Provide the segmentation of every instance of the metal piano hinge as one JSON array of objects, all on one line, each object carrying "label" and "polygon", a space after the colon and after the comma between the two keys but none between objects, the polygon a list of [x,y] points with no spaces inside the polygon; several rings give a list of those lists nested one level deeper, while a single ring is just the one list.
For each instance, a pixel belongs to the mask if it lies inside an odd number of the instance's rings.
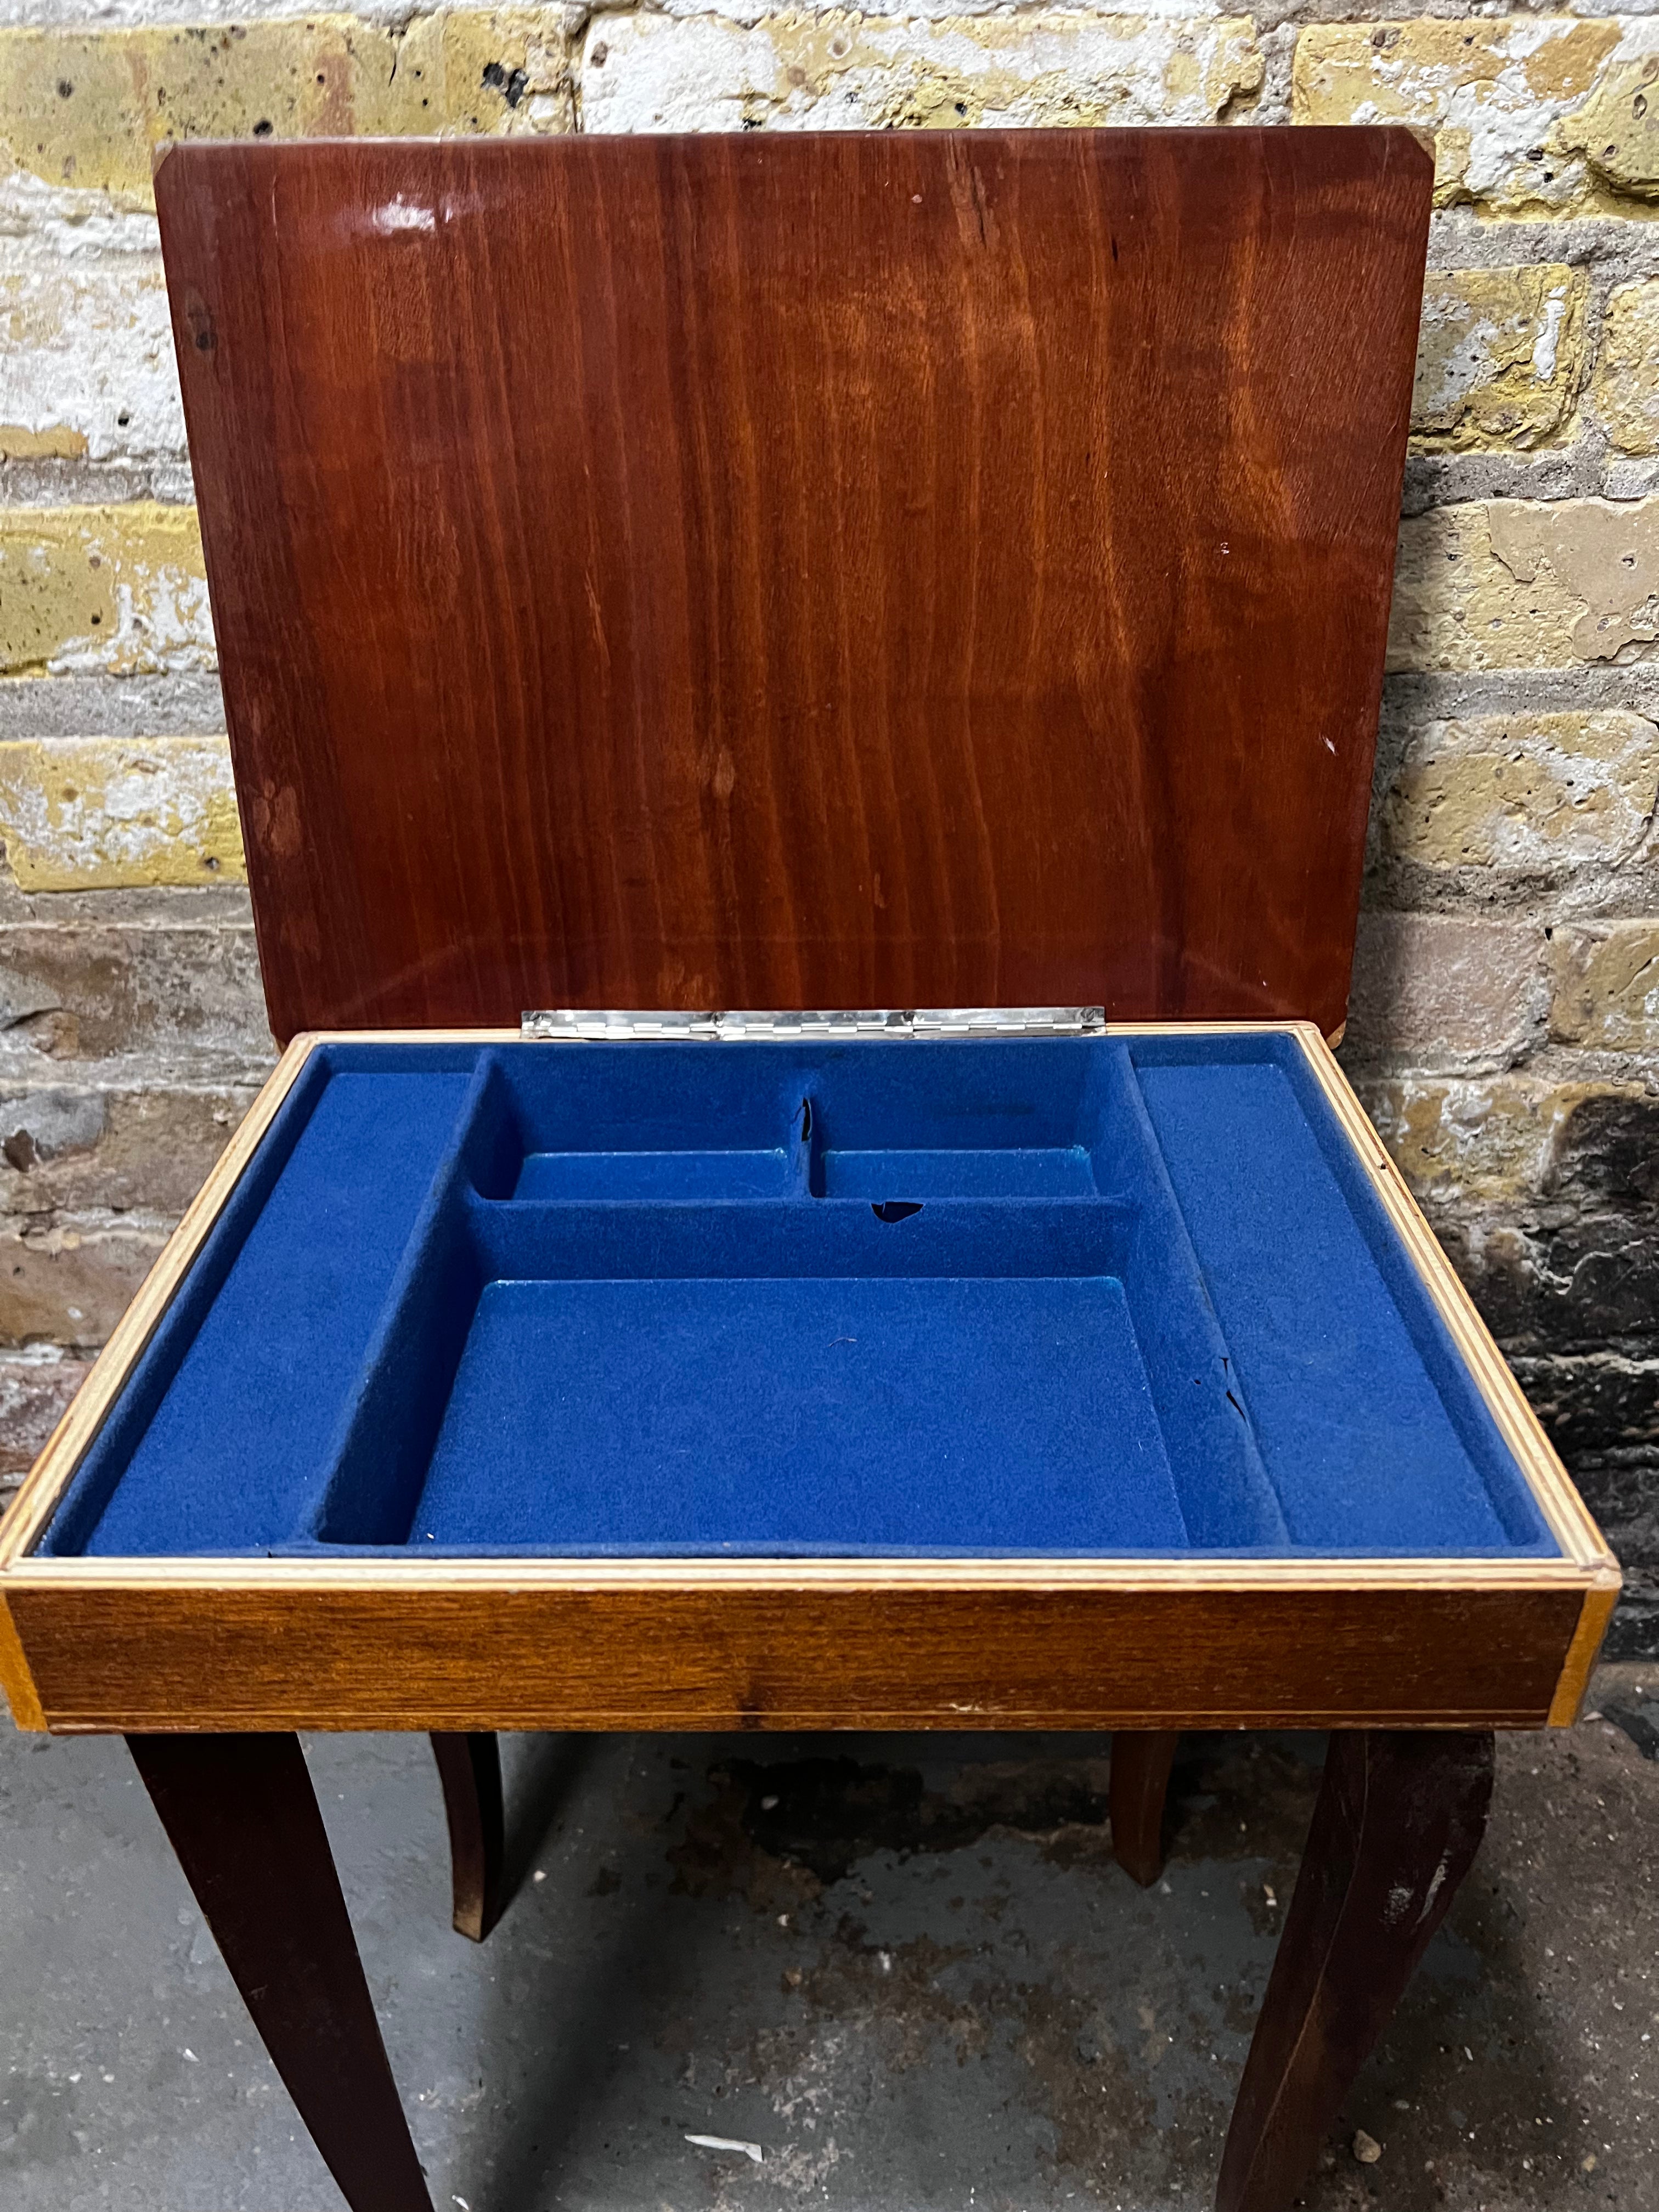
[{"label": "metal piano hinge", "polygon": [[521,1016],[521,1036],[539,1041],[623,1041],[632,1040],[791,1041],[800,1039],[902,1038],[1089,1035],[1104,1030],[1103,1006],[840,1011],[697,1012],[561,1009],[527,1011]]}]

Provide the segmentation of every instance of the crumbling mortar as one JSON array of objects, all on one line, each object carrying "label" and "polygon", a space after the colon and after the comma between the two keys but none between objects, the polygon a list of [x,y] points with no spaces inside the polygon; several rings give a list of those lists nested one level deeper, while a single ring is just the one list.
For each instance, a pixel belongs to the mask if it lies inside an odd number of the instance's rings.
[{"label": "crumbling mortar", "polygon": [[0,1234],[31,1250],[53,1252],[108,1242],[154,1243],[166,1238],[176,1225],[177,1217],[173,1212],[136,1207],[94,1206],[74,1208],[47,1207],[37,1214],[5,1217]]},{"label": "crumbling mortar", "polygon": [[1362,911],[1501,919],[1531,915],[1547,931],[1575,925],[1644,920],[1659,912],[1659,870],[1651,850],[1624,868],[1579,868],[1550,876],[1503,873],[1475,863],[1459,869],[1436,870],[1406,861],[1382,861],[1367,875],[1362,896]]},{"label": "crumbling mortar", "polygon": [[[62,1073],[48,1073],[22,1086],[0,1085],[0,1121],[27,1119],[31,1102],[46,1097],[57,1100],[102,1100],[133,1097],[135,1089],[117,1062],[91,1061],[65,1063]],[[240,1073],[207,1073],[193,1062],[171,1067],[165,1054],[146,1059],[147,1068],[154,1071],[139,1089],[146,1097],[188,1098],[220,1104],[259,1083],[270,1070],[261,1062]]]},{"label": "crumbling mortar", "polygon": [[1623,1088],[1659,1098],[1659,1066],[1650,1050],[1608,1051],[1585,1048],[1540,1032],[1528,1053],[1497,1068],[1474,1067],[1453,1054],[1442,1054],[1431,1060],[1426,1048],[1412,1048],[1385,1042],[1370,1051],[1345,1040],[1340,1056],[1345,1068],[1355,1084],[1370,1088],[1387,1082],[1415,1079],[1436,1082],[1522,1073],[1557,1088],[1588,1085]]},{"label": "crumbling mortar", "polygon": [[[1534,1101],[1540,1112],[1552,1098],[1577,1110],[1589,1102],[1607,1098],[1651,1109],[1659,1106],[1659,1078],[1650,1054],[1591,1054],[1547,1040],[1538,1051],[1512,1068],[1494,1072],[1430,1068],[1416,1055],[1388,1050],[1370,1058],[1344,1048],[1340,1056],[1346,1073],[1364,1104],[1377,1108],[1385,1127],[1389,1117],[1382,1106],[1389,1095],[1456,1088],[1488,1095],[1501,1109],[1505,1091]],[[1492,1193],[1507,1185],[1491,1160],[1474,1158],[1462,1164],[1454,1156],[1432,1184],[1464,1193],[1470,1204],[1487,1202],[1477,1192]],[[1536,1166],[1533,1183],[1508,1191],[1516,1203],[1528,1191],[1533,1200],[1541,1200],[1545,1177],[1553,1172],[1559,1182],[1565,1129],[1539,1124],[1526,1152]]]},{"label": "crumbling mortar", "polygon": [[13,1098],[30,1091],[59,1086],[70,1079],[118,1092],[164,1091],[186,1086],[207,1092],[226,1088],[256,1091],[270,1073],[278,1056],[273,1045],[269,1059],[256,1058],[237,1046],[205,1038],[193,1054],[142,1053],[80,1062],[71,1058],[49,1060],[22,1051],[0,1050],[0,1097]]},{"label": "crumbling mortar", "polygon": [[[28,911],[0,912],[0,961],[3,959],[11,935],[26,932],[31,938],[58,933],[77,934],[94,928],[111,933],[197,938],[216,945],[253,936],[252,917],[244,911],[192,910],[188,902],[199,899],[216,901],[225,895],[215,887],[137,891],[118,890],[57,893],[14,894]],[[60,898],[76,901],[79,911],[55,908],[46,902]],[[170,912],[167,902],[179,899],[180,909]]]},{"label": "crumbling mortar", "polygon": [[[1634,1380],[1651,1379],[1659,1385],[1659,1354],[1626,1354],[1611,1351],[1594,1350],[1587,1352],[1559,1353],[1546,1357],[1540,1355],[1518,1355],[1529,1366],[1547,1364],[1554,1370],[1588,1374],[1615,1374]],[[1607,1447],[1607,1456],[1612,1457],[1626,1447]]]},{"label": "crumbling mortar", "polygon": [[1291,78],[1296,39],[1295,27],[1288,24],[1272,25],[1257,16],[1258,44],[1264,64],[1263,82],[1250,104],[1252,109],[1247,119],[1260,125],[1286,125],[1291,121]]},{"label": "crumbling mortar", "polygon": [[1623,667],[1605,662],[1554,668],[1519,667],[1484,671],[1414,670],[1391,672],[1383,683],[1382,714],[1421,721],[1488,714],[1556,712],[1626,708],[1659,721],[1659,667],[1649,663]]},{"label": "crumbling mortar", "polygon": [[117,738],[222,733],[225,728],[223,700],[216,672],[204,671],[155,676],[65,675],[45,679],[0,679],[0,740],[96,735]]},{"label": "crumbling mortar", "polygon": [[[1575,1452],[1575,1463],[1579,1474],[1625,1473],[1659,1474],[1659,1439],[1583,1449]],[[1524,1390],[1544,1392],[1552,1387],[1560,1370],[1573,1372],[1579,1364],[1595,1355],[1561,1354],[1553,1356],[1517,1352],[1509,1361]],[[1626,1369],[1643,1378],[1659,1372],[1659,1362],[1620,1361],[1616,1355],[1607,1355],[1610,1372],[1623,1372]],[[1659,1511],[1659,1496],[1656,1494],[1653,1509]],[[1659,1540],[1659,1528],[1654,1528],[1654,1537]]]},{"label": "crumbling mortar", "polygon": [[177,458],[142,463],[124,459],[99,461],[79,459],[34,458],[0,459],[0,507],[116,505],[147,500],[170,506],[190,506],[195,500],[195,489],[188,457],[182,453]]},{"label": "crumbling mortar", "polygon": [[270,1073],[278,1055],[274,1042],[267,1057],[251,1055],[234,1046],[209,1042],[189,1053],[167,1049],[124,1057],[7,1060],[0,1054],[0,1104],[8,1111],[27,1111],[27,1101],[45,1092],[70,1091],[87,1095],[130,1096],[136,1092],[214,1098],[234,1091],[256,1091]]},{"label": "crumbling mortar", "polygon": [[[1428,258],[1431,268],[1500,268],[1540,263],[1560,263],[1593,271],[1604,290],[1632,278],[1659,274],[1659,222],[1644,219],[1633,206],[1632,220],[1601,216],[1544,219],[1487,216],[1465,205],[1437,210],[1431,220]],[[1469,12],[1459,8],[1448,12],[1461,15]]]},{"label": "crumbling mortar", "polygon": [[[1402,497],[1402,517],[1412,518],[1437,507],[1499,498],[1547,502],[1588,497],[1640,497],[1645,490],[1627,489],[1628,477],[1615,480],[1601,434],[1585,426],[1571,424],[1571,436],[1563,443],[1542,442],[1528,449],[1486,448],[1444,453],[1413,449],[1408,455]],[[1653,464],[1644,473],[1659,483],[1659,464]]]},{"label": "crumbling mortar", "polygon": [[233,932],[249,933],[252,926],[247,892],[240,885],[212,885],[28,893],[20,890],[9,876],[0,876],[0,945],[6,929],[96,929],[106,931],[165,927],[199,930],[216,942]]}]

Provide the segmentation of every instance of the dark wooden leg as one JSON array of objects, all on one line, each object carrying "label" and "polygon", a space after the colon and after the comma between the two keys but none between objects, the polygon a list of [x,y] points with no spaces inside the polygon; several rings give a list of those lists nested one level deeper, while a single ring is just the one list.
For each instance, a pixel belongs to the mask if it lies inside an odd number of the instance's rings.
[{"label": "dark wooden leg", "polygon": [[458,1932],[482,1942],[495,1924],[502,1907],[505,1837],[500,1755],[495,1733],[433,1733],[430,1738],[441,1782],[451,1844],[453,1925]]},{"label": "dark wooden leg", "polygon": [[1115,1854],[1122,1869],[1144,1887],[1157,1880],[1163,1869],[1162,1832],[1168,1783],[1179,1735],[1176,1732],[1118,1731],[1113,1735],[1109,1776],[1111,1831]]},{"label": "dark wooden leg", "polygon": [[297,1736],[289,1734],[129,1735],[128,1744],[191,1887],[268,2051],[352,2212],[431,2212],[430,2199],[393,2081],[322,1820]]},{"label": "dark wooden leg", "polygon": [[1474,1857],[1483,1832],[1493,1782],[1493,1743],[1490,1733],[1348,1731],[1331,1735],[1320,1797],[1231,2124],[1217,2194],[1218,2212],[1284,2212],[1310,2170],[1323,2137]]}]

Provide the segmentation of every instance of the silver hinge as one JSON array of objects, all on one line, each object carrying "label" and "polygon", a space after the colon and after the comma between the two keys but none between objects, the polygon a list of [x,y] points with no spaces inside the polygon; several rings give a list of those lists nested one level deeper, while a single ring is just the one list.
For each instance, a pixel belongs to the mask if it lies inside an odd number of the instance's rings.
[{"label": "silver hinge", "polygon": [[527,1011],[521,1017],[521,1036],[543,1041],[701,1040],[736,1041],[1090,1035],[1104,1030],[1103,1006],[795,1012],[732,1011],[704,1012],[562,1009]]}]

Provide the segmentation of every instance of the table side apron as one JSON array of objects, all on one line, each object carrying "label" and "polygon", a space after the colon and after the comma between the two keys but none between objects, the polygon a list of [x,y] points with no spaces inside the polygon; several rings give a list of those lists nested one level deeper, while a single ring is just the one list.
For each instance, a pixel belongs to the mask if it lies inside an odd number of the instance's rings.
[{"label": "table side apron", "polygon": [[90,1587],[66,1582],[9,1588],[6,1600],[42,1723],[53,1730],[422,1729],[1030,1729],[1541,1726],[1583,1660],[1582,1631],[1596,1644],[1614,1592],[1572,1587],[1139,1589],[723,1587],[527,1588],[485,1579],[447,1589],[412,1571],[400,1587]]}]

